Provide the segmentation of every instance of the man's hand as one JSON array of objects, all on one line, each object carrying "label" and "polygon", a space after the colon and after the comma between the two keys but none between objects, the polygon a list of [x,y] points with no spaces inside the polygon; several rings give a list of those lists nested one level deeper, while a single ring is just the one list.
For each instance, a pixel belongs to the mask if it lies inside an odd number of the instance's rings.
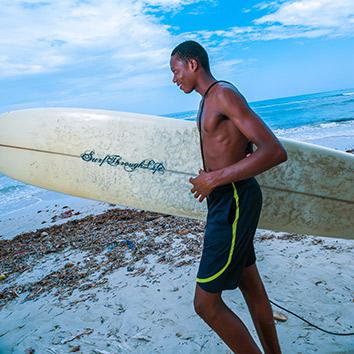
[{"label": "man's hand", "polygon": [[202,202],[206,197],[206,196],[210,194],[215,187],[213,185],[213,180],[211,171],[210,173],[209,173],[202,170],[199,170],[199,175],[193,179],[192,176],[189,180],[190,182],[193,186],[191,190],[191,191],[194,195],[195,198],[199,198],[199,202]]}]

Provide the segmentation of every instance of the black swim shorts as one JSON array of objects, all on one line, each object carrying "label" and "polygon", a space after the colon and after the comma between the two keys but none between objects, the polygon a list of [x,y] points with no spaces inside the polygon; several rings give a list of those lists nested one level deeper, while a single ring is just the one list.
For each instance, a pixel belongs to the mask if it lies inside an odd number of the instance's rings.
[{"label": "black swim shorts", "polygon": [[202,255],[197,276],[197,282],[202,289],[209,292],[216,293],[228,289],[234,289],[238,287],[241,274],[244,268],[255,263],[256,258],[253,244],[253,240],[259,219],[262,202],[262,194],[259,186],[255,178],[248,179],[217,187],[207,196],[208,213],[205,231],[203,249]]}]

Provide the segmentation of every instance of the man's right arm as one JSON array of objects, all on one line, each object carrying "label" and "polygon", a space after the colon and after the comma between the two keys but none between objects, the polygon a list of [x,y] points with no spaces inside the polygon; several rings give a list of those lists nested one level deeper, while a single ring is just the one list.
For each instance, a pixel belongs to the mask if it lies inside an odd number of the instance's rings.
[{"label": "man's right arm", "polygon": [[214,187],[255,176],[287,160],[287,153],[282,145],[272,132],[266,125],[248,105],[244,98],[239,94],[228,88],[222,88],[216,95],[217,105],[220,109],[220,113],[228,117],[247,139],[257,146],[257,150],[248,157],[230,166],[211,172]]}]

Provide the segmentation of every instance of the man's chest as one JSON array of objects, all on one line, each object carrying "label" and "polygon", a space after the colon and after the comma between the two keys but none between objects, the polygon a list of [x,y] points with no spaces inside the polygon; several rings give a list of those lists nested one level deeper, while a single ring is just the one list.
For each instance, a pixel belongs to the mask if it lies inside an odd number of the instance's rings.
[{"label": "man's chest", "polygon": [[203,112],[199,111],[198,116],[198,128],[204,136],[204,133],[208,135],[216,133],[219,129],[222,123],[229,119],[225,116],[219,113],[214,109],[206,107],[201,111]]}]

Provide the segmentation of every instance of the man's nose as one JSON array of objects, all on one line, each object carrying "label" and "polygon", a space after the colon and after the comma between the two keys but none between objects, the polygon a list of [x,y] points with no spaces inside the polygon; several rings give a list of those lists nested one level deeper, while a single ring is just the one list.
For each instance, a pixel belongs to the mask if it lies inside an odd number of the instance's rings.
[{"label": "man's nose", "polygon": [[172,79],[173,83],[176,83],[177,80],[176,79],[175,74]]}]

